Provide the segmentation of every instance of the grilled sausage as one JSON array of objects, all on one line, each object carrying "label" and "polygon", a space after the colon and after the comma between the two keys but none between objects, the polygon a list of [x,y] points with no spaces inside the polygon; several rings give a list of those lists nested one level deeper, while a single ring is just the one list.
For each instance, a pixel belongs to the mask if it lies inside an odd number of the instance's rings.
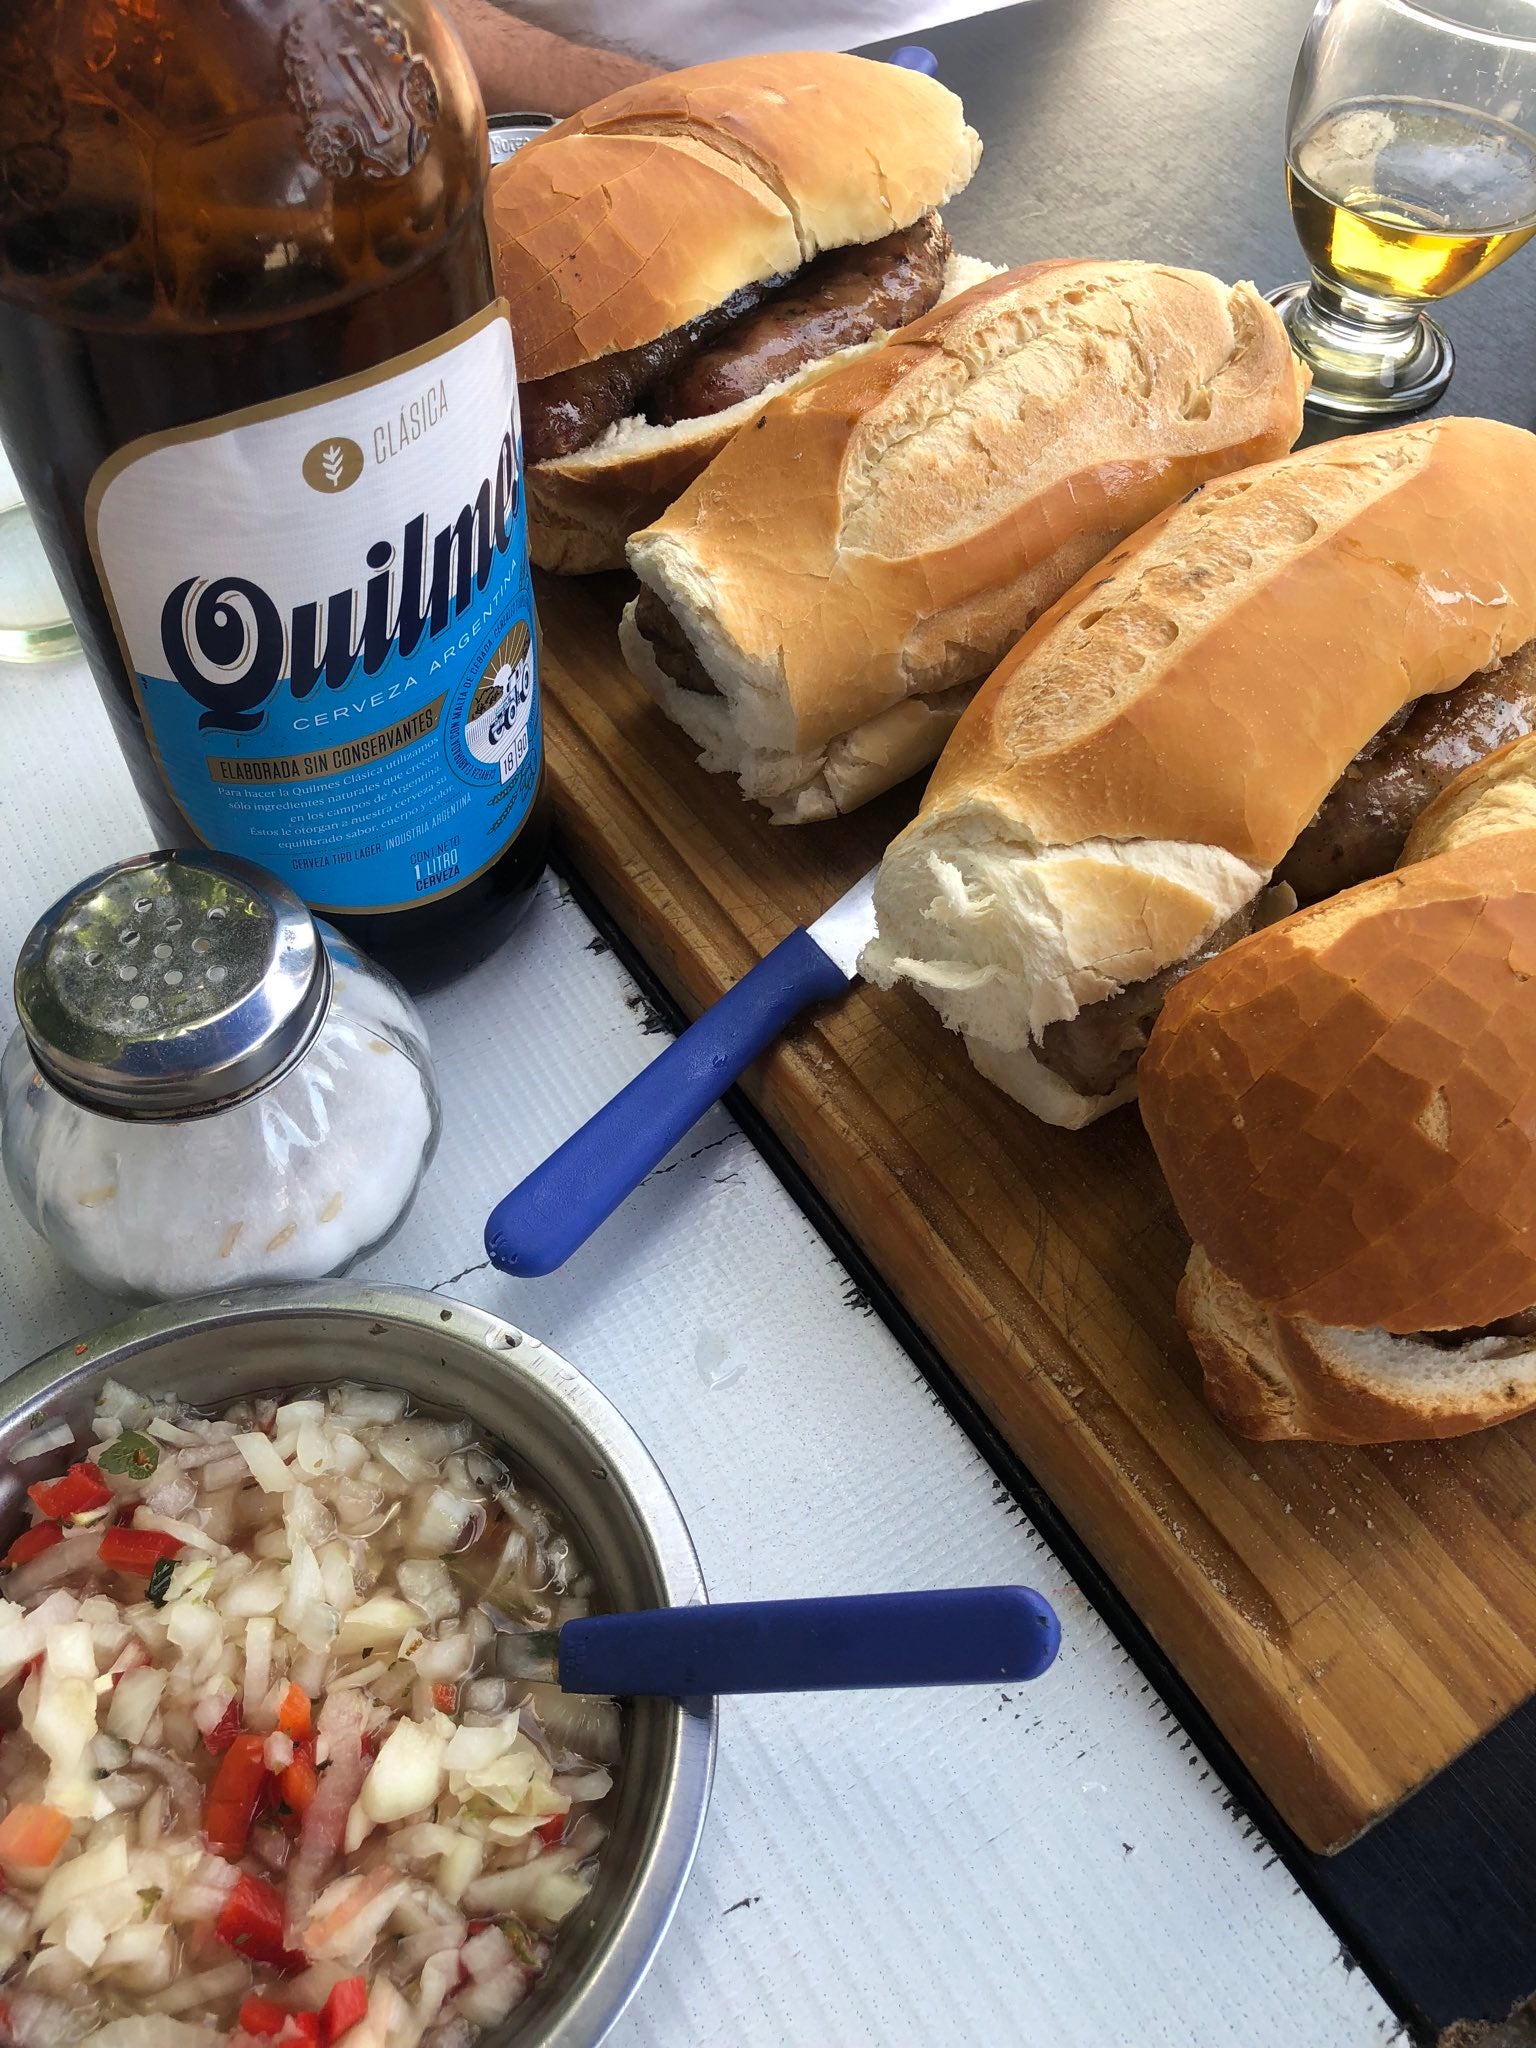
[{"label": "grilled sausage", "polygon": [[1116,995],[1085,1006],[1073,1019],[1052,1021],[1045,1029],[1035,1053],[1038,1061],[1083,1095],[1108,1095],[1137,1067],[1169,990],[1190,971],[1251,933],[1287,916],[1297,906],[1289,888],[1272,887],[1234,914],[1194,953],[1142,981],[1127,985]]},{"label": "grilled sausage", "polygon": [[740,288],[717,307],[635,349],[614,352],[564,372],[523,385],[519,390],[525,461],[535,462],[575,453],[596,438],[607,426],[638,411],[643,394],[707,343],[761,303],[787,280],[773,278]]},{"label": "grilled sausage", "polygon": [[718,689],[675,616],[659,595],[647,586],[641,586],[636,605],[635,625],[648,642],[657,666],[681,688],[702,695],[719,695]]},{"label": "grilled sausage", "polygon": [[1417,1332],[1410,1341],[1431,1344],[1446,1350],[1456,1350],[1467,1344],[1490,1338],[1507,1338],[1525,1346],[1536,1336],[1536,1309],[1529,1309],[1484,1326],[1451,1330],[1428,1330]]},{"label": "grilled sausage", "polygon": [[525,460],[534,463],[578,452],[612,424],[639,411],[659,425],[721,411],[814,361],[914,319],[938,301],[949,251],[948,235],[932,212],[910,227],[873,243],[824,253],[793,274],[742,287],[717,307],[647,343],[524,385],[520,390]]},{"label": "grilled sausage", "polygon": [[875,243],[828,252],[813,261],[717,342],[681,363],[653,392],[647,408],[649,418],[664,425],[727,410],[815,361],[870,340],[876,332],[905,326],[937,301],[950,251],[949,238],[937,215],[932,212],[907,229]]},{"label": "grilled sausage", "polygon": [[1379,731],[1348,767],[1277,871],[1277,879],[1289,883],[1304,906],[1393,868],[1416,817],[1459,771],[1536,728],[1536,644],[1533,640],[1492,670],[1472,677],[1453,690],[1421,697]]}]

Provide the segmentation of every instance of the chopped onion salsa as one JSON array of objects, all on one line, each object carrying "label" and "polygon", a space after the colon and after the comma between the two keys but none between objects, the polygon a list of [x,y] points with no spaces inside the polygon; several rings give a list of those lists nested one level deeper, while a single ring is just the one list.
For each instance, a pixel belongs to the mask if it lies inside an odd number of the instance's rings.
[{"label": "chopped onion salsa", "polygon": [[55,1423],[17,1447],[25,1462],[69,1447],[75,1463],[26,1487],[33,1518],[2,1560],[0,1622],[0,2036],[23,2048],[64,2048],[88,2038],[109,2048],[393,2048],[461,2048],[514,2011],[547,1966],[555,1932],[587,1895],[605,1828],[591,1809],[609,1793],[620,1744],[617,1706],[495,1677],[488,1604],[518,1625],[546,1628],[587,1612],[592,1586],[567,1540],[465,1423],[409,1413],[404,1395],[350,1383],[302,1399],[242,1401],[216,1418],[107,1382],[86,1448]]}]

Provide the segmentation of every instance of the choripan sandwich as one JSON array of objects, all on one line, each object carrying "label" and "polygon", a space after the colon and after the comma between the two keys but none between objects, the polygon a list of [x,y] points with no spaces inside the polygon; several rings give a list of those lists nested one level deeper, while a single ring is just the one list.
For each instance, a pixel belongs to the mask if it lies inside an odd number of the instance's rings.
[{"label": "choripan sandwich", "polygon": [[705,767],[731,774],[782,823],[809,822],[849,810],[934,760],[981,680],[1038,615],[1127,534],[1205,479],[1284,453],[1300,430],[1305,381],[1278,318],[1250,286],[1147,262],[1057,261],[1002,274],[947,301],[870,353],[774,400],[659,519],[632,538],[628,557],[643,587],[620,628],[625,660],[662,707],[702,748]]},{"label": "choripan sandwich", "polygon": [[817,373],[825,361],[870,346],[992,267],[954,256],[938,209],[970,180],[982,147],[954,93],[919,72],[842,54],[768,53],[702,65],[628,87],[560,124],[493,172],[488,202],[494,261],[516,340],[532,556],[542,567],[573,573],[623,566],[625,537],[665,507],[773,392]]},{"label": "choripan sandwich", "polygon": [[1536,739],[1526,738],[1463,773],[1419,818],[1397,871],[1362,884],[1248,939],[1189,975],[1170,995],[1142,1064],[1142,1113],[1194,1246],[1178,1301],[1218,1414],[1243,1434],[1353,1442],[1461,1434],[1536,1408]]},{"label": "choripan sandwich", "polygon": [[[1146,528],[1043,618],[988,680],[946,746],[917,818],[887,849],[874,894],[879,931],[860,964],[879,985],[914,984],[964,1036],[977,1068],[1040,1116],[1079,1126],[1135,1094],[1137,1062],[1168,986],[1199,960],[1296,905],[1285,861],[1316,817],[1348,836],[1351,875],[1390,867],[1417,812],[1456,771],[1536,720],[1529,642],[1536,633],[1536,435],[1490,420],[1450,419],[1334,442],[1211,484]],[[1373,796],[1359,817],[1342,795],[1370,769]],[[1313,843],[1313,879],[1345,868]]]}]

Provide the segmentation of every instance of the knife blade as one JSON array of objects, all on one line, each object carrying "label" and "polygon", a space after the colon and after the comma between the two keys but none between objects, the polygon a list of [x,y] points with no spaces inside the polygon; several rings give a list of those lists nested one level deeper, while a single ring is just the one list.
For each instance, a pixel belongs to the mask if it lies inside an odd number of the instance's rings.
[{"label": "knife blade", "polygon": [[504,1197],[488,1217],[484,1247],[493,1265],[520,1277],[536,1277],[556,1270],[589,1238],[762,1051],[810,1004],[840,997],[856,980],[858,957],[875,932],[873,868],[808,927],[797,927],[648,1066]]},{"label": "knife blade", "polygon": [[840,970],[849,983],[858,978],[858,961],[864,948],[876,934],[876,923],[873,902],[873,893],[879,865],[865,874],[806,929],[806,935]]}]

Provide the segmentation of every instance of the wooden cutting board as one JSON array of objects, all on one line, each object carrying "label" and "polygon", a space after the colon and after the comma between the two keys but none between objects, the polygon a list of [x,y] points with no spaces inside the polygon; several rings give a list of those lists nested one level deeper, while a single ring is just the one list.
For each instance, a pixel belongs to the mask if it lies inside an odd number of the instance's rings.
[{"label": "wooden cutting board", "polygon": [[[1076,1134],[1041,1125],[982,1080],[923,1001],[863,987],[794,1031],[746,1081],[747,1091],[856,1240],[1121,1588],[1295,1832],[1314,1849],[1340,1848],[1536,1691],[1536,1418],[1455,1442],[1375,1448],[1249,1444],[1229,1436],[1209,1414],[1172,1304],[1187,1247],[1133,1107]],[[655,711],[623,666],[614,633],[627,582],[617,577],[542,583],[548,750],[559,813],[574,861],[611,916],[690,1015],[714,1000],[796,924],[811,921],[870,865],[916,805],[905,789],[842,821],[774,829],[729,779],[703,773],[691,743]]]}]

